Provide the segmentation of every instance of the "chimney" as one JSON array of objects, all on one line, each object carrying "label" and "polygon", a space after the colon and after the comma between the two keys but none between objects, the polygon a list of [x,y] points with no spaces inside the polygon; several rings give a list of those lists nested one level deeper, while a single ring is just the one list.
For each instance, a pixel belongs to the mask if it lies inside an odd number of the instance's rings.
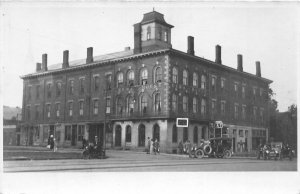
[{"label": "chimney", "polygon": [[42,70],[42,64],[40,63],[36,63],[36,72],[38,72]]},{"label": "chimney", "polygon": [[47,54],[43,54],[42,57],[42,69],[43,71],[47,71],[48,70],[47,65]]},{"label": "chimney", "polygon": [[221,57],[221,46],[220,45],[216,45],[215,50],[216,48],[216,57],[215,62],[219,64],[222,64]]},{"label": "chimney", "polygon": [[69,66],[69,52],[70,51],[67,50],[63,51],[63,61],[62,68],[68,68]]},{"label": "chimney", "polygon": [[237,57],[237,64],[238,62],[237,70],[241,72],[243,72],[243,59],[241,54],[238,54]]},{"label": "chimney", "polygon": [[138,23],[134,25],[134,54],[141,53],[141,25],[142,24]]},{"label": "chimney", "polygon": [[261,71],[260,62],[258,61],[256,61],[256,76],[261,77]]},{"label": "chimney", "polygon": [[89,47],[88,49],[87,47],[87,54],[86,63],[89,64],[87,63],[92,63],[93,61],[93,47]]},{"label": "chimney", "polygon": [[187,53],[191,55],[194,55],[194,37],[190,36],[188,36],[188,48]]}]

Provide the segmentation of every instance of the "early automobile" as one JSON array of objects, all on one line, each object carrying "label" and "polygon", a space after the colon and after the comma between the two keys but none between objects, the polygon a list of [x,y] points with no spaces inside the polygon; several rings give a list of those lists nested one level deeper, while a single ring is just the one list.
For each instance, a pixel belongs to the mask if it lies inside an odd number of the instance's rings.
[{"label": "early automobile", "polygon": [[[264,160],[271,159],[278,160],[280,158],[281,148],[282,145],[280,143],[276,142],[272,142],[271,144],[265,144],[262,149],[262,153],[263,157]],[[260,158],[259,156],[258,159]]]},{"label": "early automobile", "polygon": [[194,156],[197,158],[202,158],[205,156],[219,158],[230,158],[232,155],[231,144],[232,146],[232,138],[224,137],[221,137],[217,138],[212,138],[207,141],[202,142],[195,152]]}]

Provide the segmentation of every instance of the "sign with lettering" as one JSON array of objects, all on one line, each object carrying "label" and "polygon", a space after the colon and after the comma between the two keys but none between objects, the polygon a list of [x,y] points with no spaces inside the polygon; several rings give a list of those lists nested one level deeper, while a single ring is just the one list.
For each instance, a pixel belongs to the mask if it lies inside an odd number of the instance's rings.
[{"label": "sign with lettering", "polygon": [[215,127],[218,128],[223,128],[223,122],[221,121],[215,121]]},{"label": "sign with lettering", "polygon": [[176,123],[176,127],[188,127],[189,121],[189,119],[187,118],[177,118]]}]

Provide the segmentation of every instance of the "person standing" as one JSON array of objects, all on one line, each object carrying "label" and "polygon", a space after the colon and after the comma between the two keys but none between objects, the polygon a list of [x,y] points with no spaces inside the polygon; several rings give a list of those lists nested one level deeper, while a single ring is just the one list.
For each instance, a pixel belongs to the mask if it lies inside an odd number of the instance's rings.
[{"label": "person standing", "polygon": [[50,135],[50,140],[49,141],[50,145],[50,149],[54,149],[54,139],[53,135]]},{"label": "person standing", "polygon": [[159,153],[159,143],[156,137],[154,144],[154,153],[156,156],[156,153]]},{"label": "person standing", "polygon": [[153,153],[153,148],[154,144],[153,139],[151,139],[150,146],[150,153],[149,151],[150,155]]},{"label": "person standing", "polygon": [[151,141],[149,136],[147,139],[147,154],[150,154]]},{"label": "person standing", "polygon": [[187,152],[189,156],[189,158],[192,158],[191,151],[191,145],[190,140],[187,140],[186,142],[186,146]]},{"label": "person standing", "polygon": [[179,154],[183,154],[183,146],[184,148],[182,141],[180,141],[178,145],[178,152]]}]

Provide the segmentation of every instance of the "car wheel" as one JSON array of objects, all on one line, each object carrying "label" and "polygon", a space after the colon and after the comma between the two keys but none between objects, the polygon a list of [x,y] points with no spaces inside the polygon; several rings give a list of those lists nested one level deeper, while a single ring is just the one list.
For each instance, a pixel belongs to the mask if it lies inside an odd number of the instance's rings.
[{"label": "car wheel", "polygon": [[232,155],[230,150],[226,150],[224,153],[224,158],[231,158],[231,154]]},{"label": "car wheel", "polygon": [[203,150],[199,149],[197,150],[196,150],[194,155],[196,159],[197,158],[203,158],[204,157],[204,153]]}]

